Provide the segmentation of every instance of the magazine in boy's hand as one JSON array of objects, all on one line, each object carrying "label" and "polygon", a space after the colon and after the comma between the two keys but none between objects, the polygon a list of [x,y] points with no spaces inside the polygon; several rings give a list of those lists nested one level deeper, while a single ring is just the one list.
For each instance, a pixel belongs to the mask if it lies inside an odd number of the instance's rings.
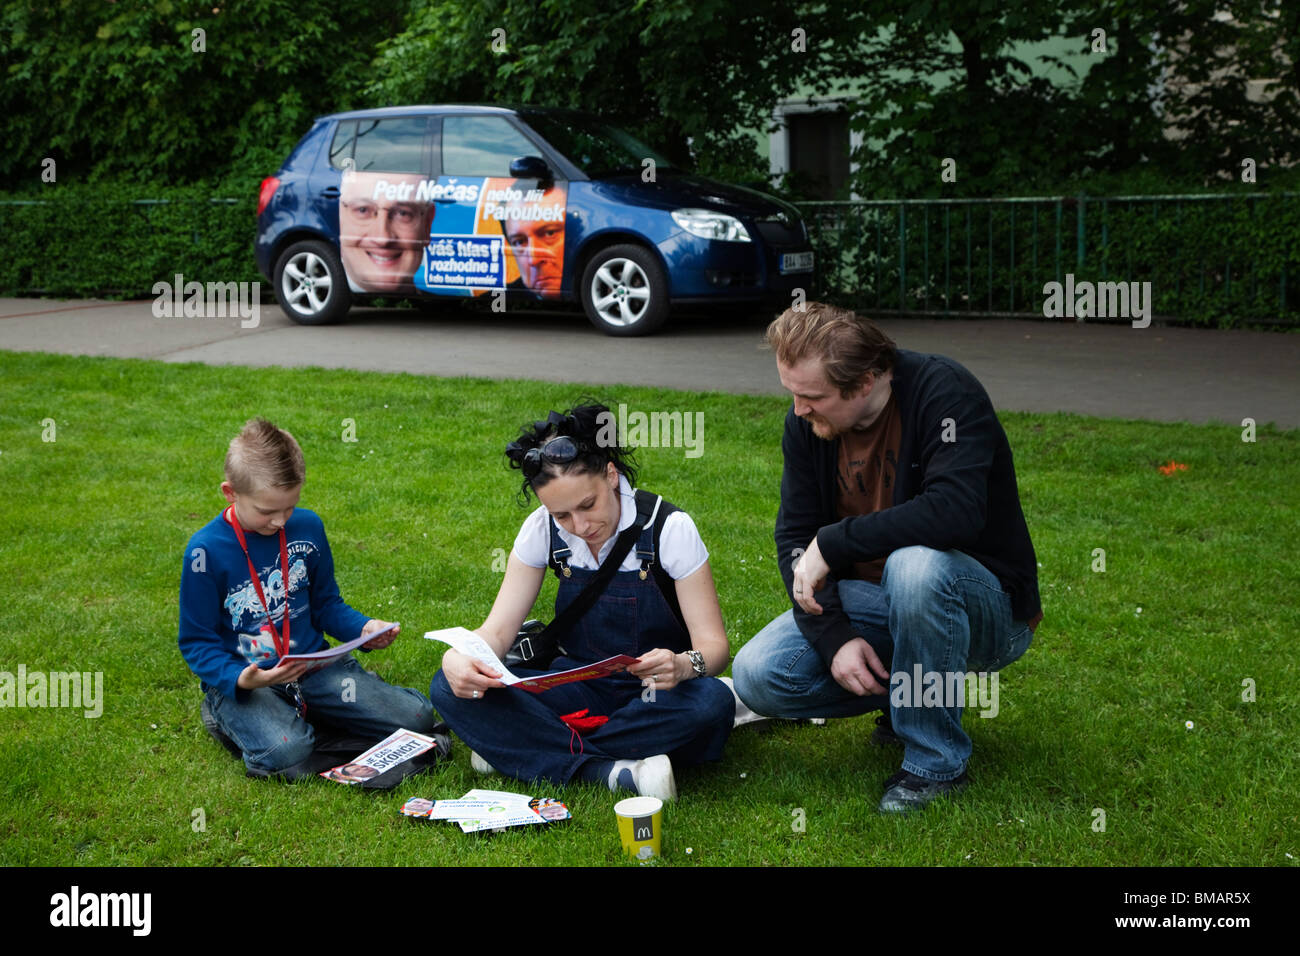
[{"label": "magazine in boy's hand", "polygon": [[371,640],[388,632],[399,626],[399,622],[395,622],[370,634],[365,634],[351,641],[331,647],[321,651],[305,654],[291,654],[280,658],[278,663],[285,663],[308,662],[312,665],[307,669],[306,673],[311,673],[330,664]]},{"label": "magazine in boy's hand", "polygon": [[509,671],[482,637],[462,627],[426,632],[425,638],[448,644],[463,654],[477,660],[501,675],[498,679],[508,687],[515,687],[535,693],[540,693],[558,685],[602,677],[625,670],[629,665],[638,663],[640,659],[623,655],[617,655],[600,661],[559,672],[521,678]]}]

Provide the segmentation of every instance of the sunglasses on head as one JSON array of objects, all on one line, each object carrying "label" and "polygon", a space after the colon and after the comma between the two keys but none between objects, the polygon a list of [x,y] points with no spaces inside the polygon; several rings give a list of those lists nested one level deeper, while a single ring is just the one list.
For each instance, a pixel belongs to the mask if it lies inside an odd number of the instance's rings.
[{"label": "sunglasses on head", "polygon": [[[544,462],[555,464],[567,464],[578,458],[583,450],[583,444],[568,436],[554,436],[538,446],[527,450],[519,459],[524,476],[531,480],[541,471]],[[517,443],[511,443],[518,449]]]}]

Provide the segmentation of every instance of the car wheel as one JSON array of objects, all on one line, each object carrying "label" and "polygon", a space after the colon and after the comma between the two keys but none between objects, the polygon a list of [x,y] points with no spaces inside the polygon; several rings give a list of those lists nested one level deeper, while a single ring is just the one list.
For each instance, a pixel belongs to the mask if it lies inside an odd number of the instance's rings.
[{"label": "car wheel", "polygon": [[296,323],[307,325],[321,325],[340,320],[348,311],[351,304],[351,294],[338,253],[332,246],[322,241],[310,240],[295,243],[285,250],[277,261],[274,277],[277,298],[283,311]]},{"label": "car wheel", "polygon": [[585,267],[581,284],[581,300],[589,320],[608,335],[631,336],[649,334],[662,327],[668,316],[668,285],[664,270],[655,256],[640,246],[622,243],[597,252]]}]

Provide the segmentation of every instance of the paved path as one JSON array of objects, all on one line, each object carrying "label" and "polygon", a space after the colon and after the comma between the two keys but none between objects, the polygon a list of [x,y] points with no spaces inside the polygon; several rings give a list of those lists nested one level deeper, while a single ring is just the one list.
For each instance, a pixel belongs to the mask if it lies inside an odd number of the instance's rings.
[{"label": "paved path", "polygon": [[[782,393],[771,355],[760,347],[762,318],[679,317],[659,336],[621,340],[599,334],[580,314],[535,311],[493,312],[356,309],[344,325],[316,328],[293,325],[274,304],[262,307],[258,326],[243,330],[238,319],[158,319],[152,313],[152,300],[119,303],[85,300],[0,299],[0,349],[251,365],[311,365],[443,375],[528,378],[597,384],[625,383],[754,394]],[[986,386],[997,408],[1018,411],[1067,411],[1109,417],[1239,424],[1245,417],[1291,429],[1300,427],[1300,334],[1095,325],[1011,320],[964,320],[892,319],[880,323],[903,348],[947,354],[969,367]]]}]

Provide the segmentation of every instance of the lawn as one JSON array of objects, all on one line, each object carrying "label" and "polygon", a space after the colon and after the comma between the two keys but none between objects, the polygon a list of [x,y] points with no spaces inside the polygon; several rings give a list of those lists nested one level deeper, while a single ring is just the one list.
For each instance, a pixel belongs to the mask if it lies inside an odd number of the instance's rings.
[{"label": "lawn", "polygon": [[[702,455],[687,458],[682,448],[642,448],[642,484],[691,511],[709,548],[733,652],[786,605],[772,554],[785,400],[694,392],[297,369],[260,370],[0,352],[0,474],[7,498],[0,514],[0,603],[4,630],[0,670],[103,672],[102,716],[68,708],[0,709],[0,865],[605,865],[620,861],[610,792],[584,783],[556,789],[477,777],[458,741],[451,762],[386,794],[366,794],[323,781],[289,785],[253,780],[207,736],[198,718],[199,688],[176,649],[177,589],[186,540],[224,506],[218,490],[225,444],[246,418],[261,413],[292,431],[305,449],[308,476],[301,503],[323,515],[345,600],[363,612],[404,622],[402,638],[361,661],[389,681],[426,689],[442,653],[423,631],[482,622],[499,585],[501,562],[525,513],[501,451],[523,422],[589,394],[638,409],[704,413]],[[991,720],[968,711],[972,786],[957,800],[902,821],[875,813],[883,779],[897,768],[898,754],[868,745],[871,718],[742,728],[720,764],[678,772],[681,799],[665,811],[665,865],[1294,865],[1300,856],[1295,743],[1300,734],[1296,532],[1300,524],[1300,433],[1261,428],[1252,444],[1237,427],[1157,424],[1054,415],[1004,414],[1037,556],[1046,617],[1028,654],[1000,675],[1000,712]],[[553,794],[568,802],[575,819],[550,829],[483,836],[405,819],[397,810],[408,797],[454,798],[475,785]],[[549,619],[550,580],[537,613]]]}]

